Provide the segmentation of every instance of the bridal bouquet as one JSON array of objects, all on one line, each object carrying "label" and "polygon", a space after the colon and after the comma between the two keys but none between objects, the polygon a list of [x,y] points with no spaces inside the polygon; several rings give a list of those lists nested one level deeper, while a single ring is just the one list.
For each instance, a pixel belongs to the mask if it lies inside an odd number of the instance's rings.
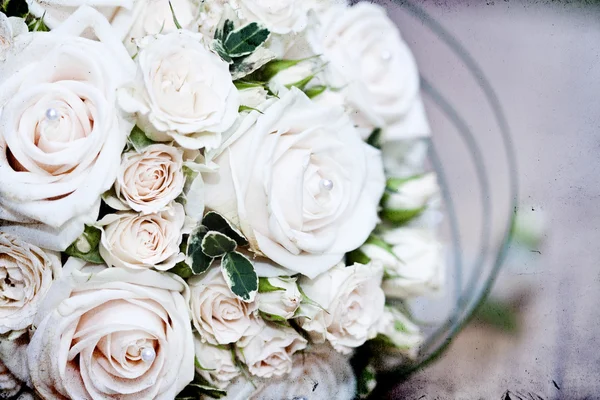
[{"label": "bridal bouquet", "polygon": [[[377,352],[413,358],[423,338],[406,307],[408,299],[433,293],[443,287],[443,250],[436,236],[438,185],[424,164],[429,129],[419,93],[419,79],[415,60],[383,8],[366,2],[351,6],[335,0],[27,0],[4,0],[0,18],[0,398],[41,399],[351,399],[372,389]],[[366,369],[353,370],[350,359],[361,346],[378,347]]]}]

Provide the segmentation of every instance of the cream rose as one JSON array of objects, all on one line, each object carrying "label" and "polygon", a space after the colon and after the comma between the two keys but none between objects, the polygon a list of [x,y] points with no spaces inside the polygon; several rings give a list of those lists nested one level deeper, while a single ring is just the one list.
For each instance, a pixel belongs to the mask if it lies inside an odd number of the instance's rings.
[{"label": "cream rose", "polygon": [[263,378],[270,378],[276,376],[282,376],[291,372],[293,366],[292,357],[296,352],[305,349],[308,342],[293,329],[289,327],[276,327],[266,324],[257,336],[246,337],[237,344],[238,356],[248,367],[249,372],[253,375]]},{"label": "cream rose", "polygon": [[13,45],[15,36],[28,32],[28,28],[23,18],[11,17],[7,17],[4,13],[0,12],[0,61],[5,61],[5,56]]},{"label": "cream rose", "polygon": [[[195,23],[197,18],[198,6],[194,1],[186,0],[136,0],[134,8],[134,17],[131,27],[125,40],[125,44],[134,55],[137,51],[137,41],[149,35],[166,34],[178,30],[173,15],[174,14],[181,28],[192,31],[196,28]],[[171,5],[173,9],[171,12]]]},{"label": "cream rose", "polygon": [[172,399],[194,378],[194,344],[185,295],[187,287],[181,279],[172,274],[163,274],[150,270],[133,272],[119,268],[95,268],[89,272],[77,271],[84,264],[75,259],[70,259],[65,266],[66,271],[73,270],[67,278],[51,289],[44,312],[38,313],[37,328],[27,349],[28,360],[33,386],[43,398],[99,399]]},{"label": "cream rose", "polygon": [[327,339],[336,350],[344,354],[349,354],[355,348],[360,346],[377,335],[377,325],[384,311],[385,296],[381,286],[383,274],[383,269],[380,264],[371,263],[366,265],[356,264],[348,267],[340,264],[313,280],[303,278],[299,281],[301,287],[309,299],[319,304],[323,309],[307,305],[304,307],[315,310],[309,318],[300,318],[300,324],[303,329],[310,333],[316,342],[321,342]]},{"label": "cream rose", "polygon": [[130,87],[122,89],[119,96],[121,105],[126,111],[137,114],[138,124],[151,139],[158,141],[169,141],[174,140],[181,146],[188,149],[215,148],[221,144],[222,133],[233,125],[238,115],[239,97],[229,71],[229,65],[203,45],[204,38],[201,34],[180,30],[169,34],[148,37],[140,43],[140,49],[137,57],[138,69],[137,81]]},{"label": "cream rose", "polygon": [[[0,219],[11,221],[2,228],[17,234],[31,243],[55,250],[65,250],[83,231],[84,223],[91,223],[96,219],[102,193],[111,187],[116,177],[121,153],[132,124],[123,118],[116,109],[116,89],[134,76],[135,67],[122,44],[118,41],[105,18],[91,8],[83,7],[55,31],[23,34],[18,36],[5,62],[0,64],[0,171]],[[78,37],[86,28],[92,28],[100,40],[94,41]]]},{"label": "cream rose", "polygon": [[120,168],[115,185],[117,197],[131,209],[145,214],[161,211],[180,195],[184,187],[185,181],[183,170],[183,151],[173,146],[155,144],[144,148],[140,153],[130,152],[123,154]]},{"label": "cream rose", "polygon": [[197,363],[196,372],[209,382],[213,386],[220,389],[225,389],[229,384],[233,380],[241,374],[240,370],[237,366],[232,351],[227,348],[214,346],[202,341],[197,335],[194,340],[195,344],[195,352]]},{"label": "cream rose", "polygon": [[232,3],[241,13],[245,19],[262,23],[273,33],[285,35],[294,32],[299,32],[305,29],[307,22],[307,10],[302,1],[294,0],[234,0]]},{"label": "cream rose", "polygon": [[246,303],[237,298],[228,287],[224,279],[218,264],[203,275],[192,278],[189,281],[191,292],[190,305],[193,323],[202,340],[214,345],[235,343],[245,336],[257,334],[262,327],[263,323],[257,315],[257,305],[253,303]]},{"label": "cream rose", "polygon": [[102,235],[99,250],[101,255],[109,266],[137,269],[143,269],[154,268],[158,270],[165,271],[174,267],[176,263],[184,260],[185,256],[180,250],[180,246],[185,219],[185,214],[183,206],[174,202],[171,207],[158,213],[142,215],[129,212],[122,212],[108,215],[98,223],[102,228]]},{"label": "cream rose", "polygon": [[0,231],[0,334],[4,334],[10,331],[17,331],[25,329],[31,325],[41,303],[55,278],[59,278],[61,271],[61,262],[58,254],[51,251],[45,251],[35,246],[25,242],[14,236]]},{"label": "cream rose", "polygon": [[75,0],[68,2],[57,0],[27,0],[29,8],[29,12],[37,18],[42,18],[47,27],[53,30],[59,26],[81,7],[86,6],[92,7],[102,14],[109,22],[112,25],[112,29],[119,39],[122,40],[130,29],[135,19],[135,13],[134,8],[137,4],[139,13],[139,7],[144,5],[147,2],[143,0]]},{"label": "cream rose", "polygon": [[361,2],[352,7],[339,6],[330,8],[326,13],[319,15],[319,23],[314,24],[314,29],[307,36],[315,54],[322,54],[328,65],[326,76],[331,86],[342,89],[349,105],[354,111],[355,122],[366,129],[366,133],[377,127],[384,129],[384,141],[430,135],[430,131],[419,92],[419,77],[416,63],[410,50],[399,34],[397,26],[387,16],[383,7],[367,2]]},{"label": "cream rose", "polygon": [[312,278],[327,270],[340,261],[345,253],[360,246],[378,223],[377,209],[385,184],[380,152],[362,141],[358,133],[342,109],[317,106],[299,90],[292,88],[257,117],[255,112],[248,115],[249,123],[243,122],[231,138],[232,143],[215,161],[220,167],[218,173],[205,175],[206,207],[220,213],[236,224],[249,239],[253,250],[264,255],[285,268]]},{"label": "cream rose", "polygon": [[274,277],[270,278],[263,278],[262,282],[267,282],[268,290],[262,292],[257,295],[256,300],[260,311],[271,316],[287,319],[291,319],[300,305],[302,297],[296,282],[297,278],[281,278]]},{"label": "cream rose", "polygon": [[289,400],[306,398],[307,399],[322,399],[351,400],[355,398],[356,392],[356,380],[348,358],[336,352],[329,346],[324,345],[313,347],[308,351],[296,354],[293,358],[293,366],[291,372],[287,375],[265,379],[260,379],[253,377],[252,382],[243,377],[238,378],[229,386],[227,394],[222,400],[249,400],[280,399]]},{"label": "cream rose", "polygon": [[379,259],[383,261],[386,271],[386,278],[383,283],[383,288],[387,296],[402,298],[430,294],[440,290],[444,283],[445,275],[445,267],[443,247],[431,229],[403,227],[383,233],[381,238],[391,246],[395,259],[377,257],[373,252],[369,255],[375,259]]},{"label": "cream rose", "polygon": [[415,359],[418,353],[419,347],[423,342],[424,338],[421,333],[419,327],[413,323],[410,319],[397,309],[387,306],[381,319],[378,323],[378,333],[387,337],[396,348],[402,355],[411,359]]}]

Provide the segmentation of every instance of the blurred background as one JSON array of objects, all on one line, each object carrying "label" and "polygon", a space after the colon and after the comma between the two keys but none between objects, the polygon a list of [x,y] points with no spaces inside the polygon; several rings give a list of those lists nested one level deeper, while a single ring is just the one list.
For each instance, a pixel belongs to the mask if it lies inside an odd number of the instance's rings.
[{"label": "blurred background", "polygon": [[[412,3],[422,9],[461,44],[476,62],[495,92],[511,133],[518,169],[519,206],[513,212],[520,219],[521,229],[509,248],[499,277],[490,298],[438,362],[413,375],[387,396],[392,399],[593,399],[600,395],[600,276],[600,3],[569,1],[414,1],[375,1],[386,6],[412,49],[422,73],[431,87],[442,92],[476,138],[492,189],[477,193],[477,168],[465,162],[469,149],[462,145],[440,109],[425,95],[425,100],[434,133],[433,141],[447,172],[462,230],[463,251],[467,265],[482,245],[480,235],[467,225],[480,223],[482,213],[492,221],[506,221],[507,189],[506,156],[499,141],[499,130],[476,85],[463,78],[465,67],[431,31],[431,26],[417,13],[410,11]],[[482,197],[494,207],[486,209],[468,199]],[[499,230],[491,240],[496,244],[502,236]]]}]

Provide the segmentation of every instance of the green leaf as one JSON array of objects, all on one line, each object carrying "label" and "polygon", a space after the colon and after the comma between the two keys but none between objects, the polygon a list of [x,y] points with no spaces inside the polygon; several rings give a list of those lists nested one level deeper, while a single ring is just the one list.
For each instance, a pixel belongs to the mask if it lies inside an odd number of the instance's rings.
[{"label": "green leaf", "polygon": [[291,87],[296,87],[301,90],[304,90],[307,85],[316,75],[317,74],[312,74],[301,80],[294,83],[285,85],[288,89],[293,88]]},{"label": "green leaf", "polygon": [[268,278],[259,278],[259,285],[258,289],[259,293],[266,293],[285,290],[286,289],[274,286],[270,283]]},{"label": "green leaf", "polygon": [[227,392],[223,390],[213,387],[207,384],[199,383],[195,381],[184,388],[183,391],[178,394],[175,399],[178,400],[195,400],[205,398],[206,395],[212,398],[218,399],[226,396]]},{"label": "green leaf", "polygon": [[175,14],[171,1],[169,1],[169,5],[173,20],[174,24],[175,25],[177,29],[182,29],[182,27],[178,21],[178,20]]},{"label": "green leaf", "polygon": [[264,113],[260,110],[256,108],[251,107],[243,105],[240,105],[238,109],[239,114],[240,113],[246,111],[256,111],[261,114],[263,114]]},{"label": "green leaf", "polygon": [[173,268],[168,271],[177,275],[184,279],[187,279],[193,276],[194,274],[190,266],[188,265],[184,262],[179,262],[181,263],[176,264]]},{"label": "green leaf", "polygon": [[398,225],[404,224],[417,216],[425,210],[425,206],[421,208],[408,210],[398,210],[384,209],[381,214],[382,217],[389,222]]},{"label": "green leaf", "polygon": [[202,245],[204,237],[208,232],[205,226],[200,226],[188,237],[188,243],[185,262],[191,267],[193,274],[198,275],[204,273],[211,265],[213,261],[213,258],[206,256],[202,250]]},{"label": "green leaf", "polygon": [[276,55],[268,49],[264,47],[259,47],[258,49],[249,55],[241,58],[237,58],[230,64],[230,72],[234,81],[238,80],[252,74],[270,61],[276,58]]},{"label": "green leaf", "polygon": [[8,17],[12,17],[10,16],[25,18],[29,16],[29,11],[27,3],[25,0],[3,0],[0,7],[0,12],[5,13]]},{"label": "green leaf", "polygon": [[365,265],[369,263],[371,260],[360,248],[351,252],[346,255],[346,264],[348,265],[352,265],[356,263]]},{"label": "green leaf", "polygon": [[139,127],[135,126],[131,132],[128,139],[129,142],[137,152],[141,152],[147,147],[156,143],[147,137],[143,131]]},{"label": "green leaf", "polygon": [[264,66],[260,71],[260,75],[263,80],[268,81],[280,72],[295,66],[302,62],[310,60],[321,56],[317,55],[301,59],[293,60],[275,60],[271,61]]},{"label": "green leaf", "polygon": [[229,64],[233,64],[233,58],[228,55],[226,50],[224,48],[222,42],[216,40],[212,42],[211,47],[212,49],[221,59]]},{"label": "green leaf", "polygon": [[234,83],[235,87],[239,90],[249,89],[256,88],[265,88],[265,83],[261,82],[245,81],[235,81]]},{"label": "green leaf", "polygon": [[103,264],[104,261],[100,254],[98,249],[101,238],[102,232],[101,230],[95,227],[86,225],[82,236],[80,237],[65,250],[65,254],[77,258],[84,260],[90,263],[99,264]]},{"label": "green leaf", "polygon": [[221,233],[232,239],[240,246],[244,246],[248,245],[248,241],[238,229],[225,218],[221,215],[213,211],[209,211],[203,218],[203,224],[208,230],[212,231],[216,231]]},{"label": "green leaf", "polygon": [[258,277],[254,269],[252,262],[245,256],[238,252],[227,253],[223,258],[222,265],[223,275],[228,285],[233,293],[244,302],[252,302],[254,299],[258,290]]},{"label": "green leaf", "polygon": [[419,174],[414,176],[399,178],[395,177],[391,177],[387,179],[386,184],[386,191],[393,192],[398,192],[401,187],[406,183],[413,180],[419,179],[423,177],[423,174]]},{"label": "green leaf", "polygon": [[223,42],[223,46],[229,56],[233,58],[248,55],[252,53],[268,39],[270,33],[268,29],[255,22],[253,22],[245,26],[229,33]]},{"label": "green leaf", "polygon": [[323,85],[318,85],[307,89],[304,91],[307,96],[308,97],[312,99],[318,96],[327,90],[327,86]]},{"label": "green leaf", "polygon": [[235,241],[227,236],[219,232],[215,231],[209,231],[204,237],[202,241],[202,250],[206,256],[213,258],[220,257],[226,254],[235,250],[237,245]]},{"label": "green leaf", "polygon": [[382,129],[380,128],[375,128],[367,139],[366,143],[378,149],[381,149],[381,143]]}]

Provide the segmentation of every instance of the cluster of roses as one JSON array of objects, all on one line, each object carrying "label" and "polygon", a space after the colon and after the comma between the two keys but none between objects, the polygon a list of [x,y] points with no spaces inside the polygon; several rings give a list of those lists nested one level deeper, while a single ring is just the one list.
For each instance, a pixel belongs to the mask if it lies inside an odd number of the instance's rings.
[{"label": "cluster of roses", "polygon": [[409,357],[414,355],[423,337],[401,308],[405,300],[437,290],[443,279],[442,249],[435,236],[437,186],[435,176],[422,169],[429,129],[419,94],[419,80],[414,58],[382,8],[366,2],[351,7],[336,0],[150,0],[136,0],[111,3],[86,1],[86,6],[49,0],[28,2],[28,20],[0,13],[0,383],[1,397],[60,399],[191,399],[207,397],[288,399],[294,397],[352,399],[357,385],[348,359],[356,348],[376,339]]}]

